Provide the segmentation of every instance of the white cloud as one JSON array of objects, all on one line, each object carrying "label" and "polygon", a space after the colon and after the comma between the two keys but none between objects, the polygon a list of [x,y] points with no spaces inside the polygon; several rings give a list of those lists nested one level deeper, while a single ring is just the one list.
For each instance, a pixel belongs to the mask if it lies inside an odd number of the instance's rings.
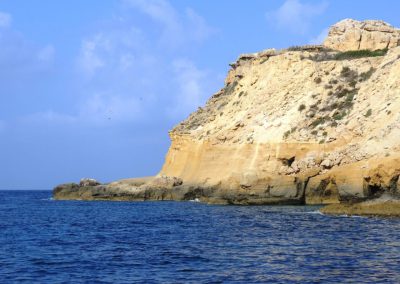
[{"label": "white cloud", "polygon": [[176,48],[194,41],[199,42],[203,41],[216,32],[216,29],[207,25],[206,21],[191,8],[187,8],[184,14],[180,14],[167,0],[125,0],[130,6],[149,16],[153,21],[161,26],[162,34],[159,40],[161,44],[171,48]]},{"label": "white cloud", "polygon": [[56,112],[52,110],[48,110],[41,112],[37,112],[23,116],[20,118],[20,122],[24,124],[44,124],[42,123],[49,124],[69,124],[77,122],[77,118],[71,115],[64,114]]},{"label": "white cloud", "polygon": [[1,27],[7,27],[11,25],[11,16],[0,12],[0,44],[1,49],[0,56],[0,85],[8,84],[9,85],[14,83],[21,84],[20,80],[22,76],[28,75],[31,77],[38,75],[42,75],[42,72],[46,72],[51,69],[55,53],[55,49],[52,45],[42,46],[36,44],[29,40],[21,33],[12,28],[2,29]]},{"label": "white cloud", "polygon": [[[48,110],[27,115],[22,117],[20,121],[25,124],[40,124],[61,125],[65,124],[74,125],[108,126],[123,122],[133,122],[142,115],[141,104],[136,98],[132,97],[115,96],[102,94],[104,95],[94,95],[86,98],[82,104],[75,110],[75,114],[68,114],[52,110]],[[4,125],[2,121],[0,121],[0,132]]]},{"label": "white cloud", "polygon": [[79,66],[84,73],[89,76],[92,76],[97,69],[103,67],[104,63],[97,53],[97,48],[102,48],[104,43],[101,39],[101,35],[97,35],[92,39],[83,41],[81,47],[81,53],[79,57],[78,62]]},{"label": "white cloud", "polygon": [[175,81],[178,87],[178,92],[174,98],[173,105],[168,108],[168,114],[172,116],[185,116],[199,107],[202,106],[210,95],[208,88],[207,76],[210,75],[205,71],[201,70],[196,67],[194,63],[186,59],[178,59],[173,61],[172,65],[173,67]]},{"label": "white cloud", "polygon": [[151,17],[152,19],[161,23],[166,26],[167,29],[175,30],[179,26],[178,21],[178,16],[176,13],[175,9],[171,6],[169,2],[164,0],[127,0],[126,2],[142,11],[144,13]]},{"label": "white cloud", "polygon": [[319,35],[314,38],[311,39],[309,43],[312,44],[322,44],[326,37],[327,37],[329,30],[329,28],[325,28],[327,29],[322,30]]},{"label": "white cloud", "polygon": [[9,14],[2,12],[0,12],[0,28],[5,28],[10,26],[12,21],[12,16]]},{"label": "white cloud", "polygon": [[[216,88],[216,81],[221,82],[220,78],[200,69],[190,60],[174,60],[178,57],[184,56],[187,50],[195,48],[215,31],[207,25],[206,21],[192,9],[188,8],[179,13],[169,2],[162,0],[126,0],[125,10],[121,11],[121,15],[116,15],[109,21],[102,24],[97,31],[84,37],[81,43],[81,48],[76,60],[79,73],[85,75],[82,81],[83,87],[80,91],[80,103],[76,110],[75,119],[85,123],[100,125],[107,125],[116,123],[135,122],[142,124],[171,119],[175,121],[182,118],[202,105]],[[137,21],[138,13],[145,14],[145,27],[142,21]]]},{"label": "white cloud", "polygon": [[52,45],[48,45],[43,48],[39,50],[37,55],[39,60],[46,63],[50,63],[53,61],[55,54],[55,49]]},{"label": "white cloud", "polygon": [[193,40],[196,41],[201,42],[217,32],[217,29],[214,28],[209,26],[206,22],[204,18],[197,14],[193,9],[187,7],[186,12],[186,16],[188,20],[189,24],[190,25],[187,25],[188,30],[188,34],[190,34]]},{"label": "white cloud", "polygon": [[140,101],[134,97],[102,95],[97,94],[88,98],[81,107],[79,111],[79,120],[100,125],[117,123],[122,122],[132,122],[142,116],[142,110]]},{"label": "white cloud", "polygon": [[119,59],[119,63],[121,70],[125,71],[126,70],[127,70],[133,66],[135,61],[135,57],[133,54],[129,53],[124,53],[120,55]]},{"label": "white cloud", "polygon": [[298,34],[302,34],[306,33],[309,29],[310,24],[313,17],[318,16],[324,13],[328,6],[328,2],[324,1],[315,4],[303,3],[298,0],[286,0],[277,10],[268,12],[266,14],[268,21],[272,24],[281,29],[285,29]]},{"label": "white cloud", "polygon": [[141,52],[145,49],[146,42],[140,29],[128,25],[127,27],[122,26],[102,31],[94,35],[88,37],[82,41],[81,46],[80,53],[78,57],[78,66],[81,72],[90,77],[94,76],[96,72],[106,68],[116,68],[124,70],[134,65],[134,53]]}]

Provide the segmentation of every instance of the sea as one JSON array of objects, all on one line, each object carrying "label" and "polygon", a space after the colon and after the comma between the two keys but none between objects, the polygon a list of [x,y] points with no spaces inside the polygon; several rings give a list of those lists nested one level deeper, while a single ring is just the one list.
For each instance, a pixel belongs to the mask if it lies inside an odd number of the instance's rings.
[{"label": "sea", "polygon": [[157,202],[61,201],[53,200],[51,191],[0,191],[0,283],[400,283],[400,219],[367,217],[328,216],[318,213],[319,207],[305,206],[227,206],[209,205],[198,202]]}]

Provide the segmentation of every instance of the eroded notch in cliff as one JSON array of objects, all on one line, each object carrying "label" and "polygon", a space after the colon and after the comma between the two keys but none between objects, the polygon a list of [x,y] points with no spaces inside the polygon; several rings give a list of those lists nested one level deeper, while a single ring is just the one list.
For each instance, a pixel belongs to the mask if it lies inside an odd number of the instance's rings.
[{"label": "eroded notch in cliff", "polygon": [[284,167],[285,166],[291,167],[291,166],[295,160],[295,156],[288,158],[279,158],[279,159]]},{"label": "eroded notch in cliff", "polygon": [[367,197],[372,198],[370,197],[375,198],[380,197],[385,191],[385,187],[383,186],[379,183],[373,183],[371,177],[365,177],[364,180],[364,186],[363,184],[364,191],[364,195]]}]

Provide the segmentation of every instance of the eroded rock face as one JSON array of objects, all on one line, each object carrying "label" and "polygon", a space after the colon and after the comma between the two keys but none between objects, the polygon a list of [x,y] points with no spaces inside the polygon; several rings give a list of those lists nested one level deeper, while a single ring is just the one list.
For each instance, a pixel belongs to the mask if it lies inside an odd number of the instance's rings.
[{"label": "eroded rock face", "polygon": [[373,20],[359,21],[349,19],[345,19],[332,26],[329,31],[328,37],[324,40],[324,46],[337,50],[343,51],[358,50],[374,50],[392,48],[400,45],[400,30],[382,21]]}]

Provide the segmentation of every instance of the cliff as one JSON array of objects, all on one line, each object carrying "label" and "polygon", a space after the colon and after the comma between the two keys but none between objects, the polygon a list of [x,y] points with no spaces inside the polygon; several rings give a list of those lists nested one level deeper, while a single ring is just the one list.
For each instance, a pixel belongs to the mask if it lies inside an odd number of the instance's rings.
[{"label": "cliff", "polygon": [[54,197],[82,199],[83,191],[91,199],[111,198],[125,200],[167,199],[180,200],[197,199],[212,203],[249,204],[326,204],[363,201],[389,195],[395,200],[400,194],[400,83],[400,31],[381,21],[364,21],[344,20],[331,27],[323,46],[298,46],[282,50],[268,49],[258,53],[241,55],[231,66],[225,81],[225,86],[210,98],[207,103],[170,131],[171,145],[164,165],[158,176],[140,184],[124,181],[89,187],[76,187],[73,194],[67,185],[56,188]]}]

